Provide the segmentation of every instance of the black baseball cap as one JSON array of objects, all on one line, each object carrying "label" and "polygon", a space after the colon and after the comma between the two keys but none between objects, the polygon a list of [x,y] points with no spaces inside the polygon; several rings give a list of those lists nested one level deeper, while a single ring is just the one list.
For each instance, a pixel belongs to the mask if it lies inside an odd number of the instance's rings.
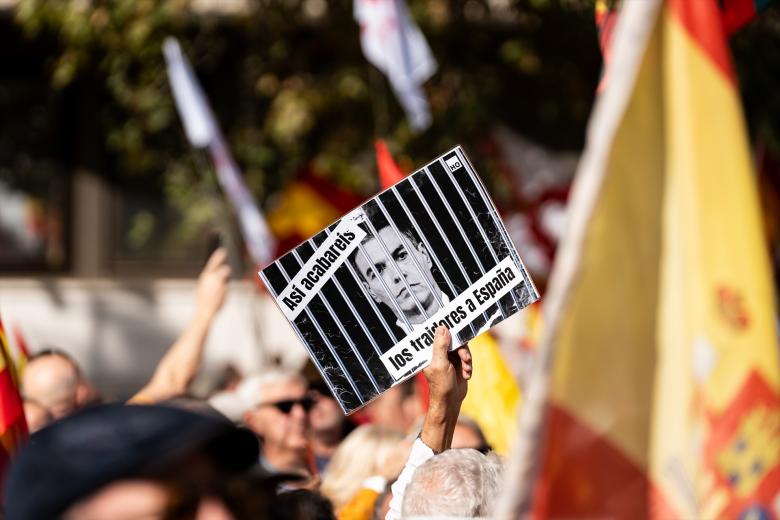
[{"label": "black baseball cap", "polygon": [[248,430],[236,427],[227,421],[174,407],[137,405],[111,404],[87,408],[36,432],[13,460],[7,476],[5,490],[5,513],[8,520],[57,517],[79,500],[88,496],[111,482],[127,478],[150,476],[162,472],[195,453],[204,453],[226,474],[243,472],[257,463],[259,454],[258,439]]}]

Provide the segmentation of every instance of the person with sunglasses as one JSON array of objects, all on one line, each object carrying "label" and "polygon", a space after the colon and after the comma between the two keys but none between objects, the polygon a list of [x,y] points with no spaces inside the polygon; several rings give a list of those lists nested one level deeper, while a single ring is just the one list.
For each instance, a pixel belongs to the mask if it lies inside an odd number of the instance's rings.
[{"label": "person with sunglasses", "polygon": [[306,380],[297,373],[274,369],[247,378],[242,381],[236,391],[237,396],[241,399],[244,409],[241,415],[242,422],[262,440],[260,463],[265,469],[274,472],[290,472],[316,476],[316,471],[313,467],[309,437],[310,429],[309,412],[315,403],[309,396]]}]

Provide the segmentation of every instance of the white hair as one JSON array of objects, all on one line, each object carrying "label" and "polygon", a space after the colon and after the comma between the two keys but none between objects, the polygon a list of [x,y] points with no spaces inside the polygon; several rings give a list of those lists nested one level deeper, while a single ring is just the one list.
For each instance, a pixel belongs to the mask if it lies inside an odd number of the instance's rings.
[{"label": "white hair", "polygon": [[295,372],[274,368],[266,371],[245,377],[238,385],[234,391],[223,391],[212,396],[208,401],[211,406],[234,422],[240,422],[245,412],[253,409],[263,402],[264,390],[267,386],[292,381],[299,381],[303,386],[308,386],[304,377]]},{"label": "white hair", "polygon": [[501,488],[502,480],[502,463],[498,456],[492,453],[486,456],[474,449],[450,449],[428,460],[415,471],[405,492],[402,508],[403,517],[490,517]]}]

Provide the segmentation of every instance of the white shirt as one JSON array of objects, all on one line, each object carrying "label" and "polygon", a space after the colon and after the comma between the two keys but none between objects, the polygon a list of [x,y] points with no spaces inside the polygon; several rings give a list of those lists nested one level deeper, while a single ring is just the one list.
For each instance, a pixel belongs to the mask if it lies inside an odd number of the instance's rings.
[{"label": "white shirt", "polygon": [[405,490],[408,485],[411,481],[413,475],[417,468],[435,456],[433,450],[429,447],[418,437],[414,443],[406,463],[401,473],[395,482],[391,487],[392,497],[385,520],[400,520],[402,517],[402,508]]}]

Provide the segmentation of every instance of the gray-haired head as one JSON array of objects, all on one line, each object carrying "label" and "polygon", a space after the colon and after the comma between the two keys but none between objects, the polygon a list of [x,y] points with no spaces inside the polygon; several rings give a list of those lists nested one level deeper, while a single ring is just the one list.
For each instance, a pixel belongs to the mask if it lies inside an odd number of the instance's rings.
[{"label": "gray-haired head", "polygon": [[241,422],[244,414],[264,401],[265,391],[269,386],[293,380],[300,382],[302,386],[307,386],[305,378],[296,372],[278,368],[272,368],[257,374],[251,375],[243,379],[235,390],[220,392],[212,396],[208,401],[211,406],[234,422]]},{"label": "gray-haired head", "polygon": [[502,461],[493,453],[485,455],[473,449],[452,449],[435,456],[416,470],[405,492],[402,510],[404,518],[419,517],[458,517],[475,518],[490,517],[501,488],[502,480]]}]

